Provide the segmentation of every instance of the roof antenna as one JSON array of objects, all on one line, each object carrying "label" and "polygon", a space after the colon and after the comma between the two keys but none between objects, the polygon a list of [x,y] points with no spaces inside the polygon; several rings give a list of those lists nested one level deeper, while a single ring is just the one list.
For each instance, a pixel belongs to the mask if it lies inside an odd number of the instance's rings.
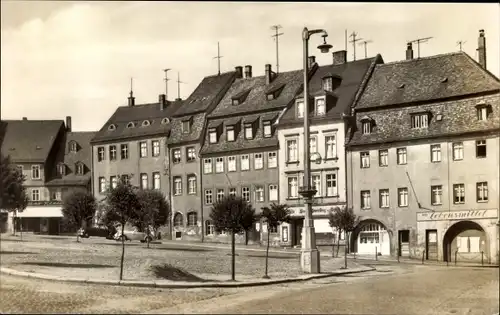
[{"label": "roof antenna", "polygon": [[218,59],[218,75],[220,75],[221,74],[220,69],[220,60],[223,56],[220,55],[220,46],[218,41],[217,45],[218,49],[218,53],[216,57],[213,57],[213,59]]},{"label": "roof antenna", "polygon": [[374,42],[371,40],[364,40],[366,41],[361,41],[363,42],[359,43],[360,47],[362,45],[364,45],[365,59],[367,58],[367,44]]},{"label": "roof antenna", "polygon": [[165,73],[165,79],[164,77],[165,83],[165,99],[168,100],[168,82],[170,79],[169,80],[167,72],[171,70],[172,69],[168,68],[163,70]]},{"label": "roof antenna", "polygon": [[362,38],[356,38],[358,34],[354,31],[353,31],[350,36],[350,37],[354,38],[350,41],[353,45],[353,54],[354,62],[356,59],[356,42],[362,40]]},{"label": "roof antenna", "polygon": [[347,53],[348,45],[348,31],[349,30],[345,29],[345,50]]},{"label": "roof antenna", "polygon": [[459,46],[461,52],[462,50],[462,46],[468,41],[464,41],[461,40],[457,41],[457,43],[458,47]]},{"label": "roof antenna", "polygon": [[272,28],[271,29],[275,30],[275,34],[270,37],[274,37],[274,39],[276,43],[276,73],[279,73],[279,36],[283,35],[285,33],[279,33],[279,29],[283,28],[282,27],[281,25],[274,25],[270,27]]},{"label": "roof antenna", "polygon": [[129,92],[131,99],[133,96],[133,79],[131,76],[130,81],[130,94]]},{"label": "roof antenna", "polygon": [[424,43],[428,41],[428,40],[434,38],[432,37],[427,37],[425,38],[420,38],[415,40],[409,41],[407,42],[410,43],[415,43],[417,44],[418,54],[418,58],[420,58],[420,43]]},{"label": "roof antenna", "polygon": [[179,71],[177,77],[178,77],[176,82],[177,82],[178,93],[177,94],[177,100],[181,100],[180,95],[180,84],[183,83],[187,83],[185,82],[180,81],[180,76]]}]

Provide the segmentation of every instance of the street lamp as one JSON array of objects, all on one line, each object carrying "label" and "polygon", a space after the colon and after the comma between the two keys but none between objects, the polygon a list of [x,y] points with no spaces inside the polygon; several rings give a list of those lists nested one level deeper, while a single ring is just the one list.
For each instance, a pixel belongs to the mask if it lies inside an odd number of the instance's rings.
[{"label": "street lamp", "polygon": [[303,60],[304,76],[303,93],[304,101],[303,99],[304,108],[303,112],[304,124],[304,186],[300,188],[299,194],[303,196],[306,207],[303,231],[301,254],[301,267],[304,273],[320,273],[320,254],[316,246],[315,232],[312,215],[312,198],[317,192],[311,184],[311,180],[310,149],[309,145],[310,137],[308,95],[308,42],[311,35],[321,33],[323,38],[323,43],[317,47],[323,53],[327,53],[332,46],[326,43],[327,32],[323,29],[311,30],[304,28],[302,33],[303,45]]}]

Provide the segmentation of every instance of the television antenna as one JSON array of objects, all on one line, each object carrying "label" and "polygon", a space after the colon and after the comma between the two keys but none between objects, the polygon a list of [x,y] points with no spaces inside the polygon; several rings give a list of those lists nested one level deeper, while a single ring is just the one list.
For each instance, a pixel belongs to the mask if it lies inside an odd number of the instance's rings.
[{"label": "television antenna", "polygon": [[360,44],[359,42],[360,47],[362,45],[364,46],[365,58],[366,60],[367,56],[367,44],[374,42],[371,40],[366,40],[362,41]]},{"label": "television antenna", "polygon": [[432,37],[424,37],[426,38],[421,38],[410,41],[407,42],[410,43],[415,43],[417,44],[418,54],[418,58],[420,58],[420,43],[424,43],[429,41],[427,40],[434,38]]},{"label": "television antenna", "polygon": [[464,41],[461,40],[457,41],[457,46],[459,46],[461,52],[462,50],[462,46],[468,41]]},{"label": "television antenna", "polygon": [[350,37],[353,39],[349,42],[353,44],[353,59],[355,62],[356,58],[356,42],[360,41],[363,39],[361,38],[356,38],[358,35],[354,30],[349,37]]},{"label": "television antenna", "polygon": [[165,79],[164,77],[165,85],[165,99],[168,100],[168,82],[170,79],[169,80],[167,72],[171,70],[172,69],[168,68],[163,70],[165,74]]},{"label": "television antenna", "polygon": [[212,58],[214,59],[218,59],[218,75],[220,75],[220,60],[223,56],[220,55],[220,46],[218,41],[217,44],[217,56]]},{"label": "television antenna", "polygon": [[279,33],[279,29],[283,28],[282,27],[281,25],[274,25],[270,27],[272,28],[271,29],[275,30],[275,34],[270,37],[274,37],[274,39],[276,43],[276,73],[279,73],[279,36],[283,35],[285,33]]},{"label": "television antenna", "polygon": [[178,90],[177,97],[180,101],[180,85],[181,83],[185,84],[187,82],[184,82],[180,81],[180,75],[178,71],[177,75],[178,73],[177,78],[177,88]]}]

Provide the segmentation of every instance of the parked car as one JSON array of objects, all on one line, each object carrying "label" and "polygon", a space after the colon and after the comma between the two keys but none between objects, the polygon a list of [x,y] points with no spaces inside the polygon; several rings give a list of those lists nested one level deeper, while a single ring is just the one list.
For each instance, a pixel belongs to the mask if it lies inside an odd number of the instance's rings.
[{"label": "parked car", "polygon": [[135,227],[131,230],[130,230],[125,229],[122,237],[121,226],[117,226],[116,229],[117,231],[114,237],[114,239],[118,241],[122,239],[124,236],[124,239],[129,241],[138,240],[141,242],[147,242],[149,237],[149,242],[150,242],[157,239],[156,234],[153,228],[150,228],[148,236],[146,232],[141,232],[136,228]]},{"label": "parked car", "polygon": [[80,228],[77,232],[78,237],[83,238],[89,238],[89,234],[84,228]]}]

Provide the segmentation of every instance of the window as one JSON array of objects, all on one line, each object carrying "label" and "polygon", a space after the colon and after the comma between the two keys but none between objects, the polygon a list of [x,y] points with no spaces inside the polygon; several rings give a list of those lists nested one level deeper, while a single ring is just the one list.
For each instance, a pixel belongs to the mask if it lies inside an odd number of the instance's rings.
[{"label": "window", "polygon": [[291,198],[298,198],[298,181],[297,177],[289,177],[288,180],[288,197]]},{"label": "window", "polygon": [[208,205],[213,203],[213,198],[212,191],[211,189],[207,189],[206,191],[205,189],[205,204],[207,204]]},{"label": "window", "polygon": [[483,121],[487,120],[488,112],[488,108],[486,106],[482,106],[477,108],[477,116],[478,120]]},{"label": "window", "polygon": [[235,136],[234,127],[230,126],[231,127],[227,127],[226,132],[227,141],[233,142],[234,140],[235,142]]},{"label": "window", "polygon": [[113,161],[117,159],[117,150],[116,145],[110,145],[109,150],[109,152],[110,160]]},{"label": "window", "polygon": [[190,123],[188,119],[187,121],[183,121],[182,124],[182,132],[184,133],[188,133],[190,132],[189,128],[190,130]]},{"label": "window", "polygon": [[204,173],[207,174],[212,173],[212,160],[211,158],[207,158],[205,159],[204,160]]},{"label": "window", "polygon": [[276,168],[277,166],[277,152],[269,152],[268,155],[268,168]]},{"label": "window", "polygon": [[317,116],[321,116],[325,115],[326,109],[325,102],[325,98],[320,98],[316,100],[316,114]]},{"label": "window", "polygon": [[159,190],[161,186],[161,180],[160,173],[158,172],[153,172],[153,189]]},{"label": "window", "polygon": [[264,122],[263,128],[264,132],[264,137],[271,137],[272,131],[270,122]]},{"label": "window", "polygon": [[434,144],[436,145],[431,145],[431,162],[440,162],[441,160],[441,145],[439,144]]},{"label": "window", "polygon": [[208,235],[213,235],[215,230],[214,224],[210,220],[206,220],[205,223],[205,234]]},{"label": "window", "polygon": [[104,147],[98,147],[98,162],[105,160],[105,151]]},{"label": "window", "polygon": [[140,158],[142,158],[147,157],[147,142],[140,142]]},{"label": "window", "polygon": [[250,188],[248,187],[242,187],[242,196],[243,200],[248,201],[250,201]]},{"label": "window", "polygon": [[31,170],[31,178],[34,179],[39,179],[41,178],[40,169],[40,165],[32,165]]},{"label": "window", "polygon": [[317,147],[317,138],[315,137],[310,137],[309,142],[310,153],[313,153],[318,152]]},{"label": "window", "polygon": [[476,184],[477,194],[477,202],[487,202],[488,200],[488,186],[487,182],[479,182]]},{"label": "window", "polygon": [[370,134],[371,132],[371,122],[367,121],[366,121],[362,123],[362,134]]},{"label": "window", "polygon": [[303,118],[304,116],[304,102],[302,101],[298,101],[297,104],[297,117],[299,118]]},{"label": "window", "polygon": [[416,114],[412,115],[411,120],[411,128],[427,128],[428,126],[428,115],[427,113],[423,113],[421,114]]},{"label": "window", "polygon": [[70,151],[72,152],[76,152],[78,148],[78,146],[76,142],[75,141],[71,141],[73,142],[70,142]]},{"label": "window", "polygon": [[210,129],[209,132],[209,143],[213,144],[216,143],[217,143],[217,133],[215,129]]},{"label": "window", "polygon": [[31,192],[31,200],[34,201],[40,201],[40,193],[39,189],[33,189]]},{"label": "window", "polygon": [[117,186],[118,182],[117,180],[117,176],[111,176],[110,179],[110,185],[111,189],[115,189]]},{"label": "window", "polygon": [[370,166],[370,157],[369,152],[360,152],[361,166],[361,168],[369,168]]},{"label": "window", "polygon": [[130,183],[130,179],[129,175],[122,175],[121,177],[122,181],[124,184],[128,184]]},{"label": "window", "polygon": [[325,138],[326,156],[327,159],[335,158],[336,156],[336,145],[335,136],[331,135],[332,136],[326,136]]},{"label": "window", "polygon": [[62,199],[62,192],[59,190],[54,190],[56,191],[52,191],[51,194],[50,199],[52,200],[61,201]]},{"label": "window", "polygon": [[254,168],[257,169],[262,169],[263,167],[263,157],[262,153],[256,153],[254,156]]},{"label": "window", "polygon": [[189,212],[187,215],[187,226],[191,227],[196,226],[197,226],[197,213],[195,212]]},{"label": "window", "polygon": [[75,166],[77,175],[83,175],[85,172],[84,164],[80,163],[77,163]]},{"label": "window", "polygon": [[431,186],[431,204],[434,205],[441,205],[442,203],[442,187],[441,185],[437,185],[435,186]]},{"label": "window", "polygon": [[150,125],[150,121],[149,120],[145,120],[142,122],[142,126],[149,126]]},{"label": "window", "polygon": [[121,144],[120,147],[121,157],[122,161],[123,159],[127,159],[129,158],[128,145],[129,144]]},{"label": "window", "polygon": [[476,142],[476,157],[479,158],[485,158],[487,155],[486,140],[479,140],[477,141]]},{"label": "window", "polygon": [[362,191],[361,192],[361,208],[364,209],[370,209],[371,207],[371,196],[370,191],[366,190]]},{"label": "window", "polygon": [[152,143],[152,156],[154,157],[158,157],[160,154],[160,141],[156,140],[153,140]]},{"label": "window", "polygon": [[463,143],[461,142],[457,142],[452,144],[453,152],[453,159],[456,160],[463,160],[463,156],[464,152]]},{"label": "window", "polygon": [[276,226],[270,226],[268,223],[267,226],[268,224],[268,229],[269,233],[273,234],[274,233],[278,233],[278,227]]},{"label": "window", "polygon": [[297,162],[298,160],[297,144],[297,140],[287,140],[287,161],[290,162]]},{"label": "window", "polygon": [[178,176],[174,177],[174,196],[175,194],[177,196],[182,195],[182,178]]},{"label": "window", "polygon": [[319,175],[312,175],[312,182],[313,188],[317,191],[315,195],[316,196],[321,196],[322,194],[321,180],[321,176]]},{"label": "window", "polygon": [[453,187],[453,193],[454,203],[457,204],[461,204],[465,203],[465,188],[464,184],[454,184]]},{"label": "window", "polygon": [[255,198],[256,202],[264,202],[264,188],[261,186],[257,186],[255,189]]},{"label": "window", "polygon": [[216,197],[218,202],[219,202],[220,200],[221,202],[224,197],[224,189],[217,189]]},{"label": "window", "polygon": [[106,181],[104,177],[99,177],[99,191],[100,193],[104,193],[106,190]]},{"label": "window", "polygon": [[229,188],[229,196],[236,196],[236,188]]},{"label": "window", "polygon": [[188,194],[196,194],[197,192],[197,185],[196,176],[194,175],[188,175],[187,179],[188,183]]},{"label": "window", "polygon": [[382,208],[388,208],[389,206],[389,190],[387,189],[380,189],[379,192],[379,207]]},{"label": "window", "polygon": [[179,226],[183,226],[183,217],[181,213],[176,213],[174,217],[174,226],[179,227]]},{"label": "window", "polygon": [[326,188],[327,188],[326,192],[327,196],[336,196],[338,195],[337,184],[336,174],[327,174],[326,177]]},{"label": "window", "polygon": [[23,174],[24,170],[24,169],[23,165],[17,165],[17,168],[20,173]]},{"label": "window", "polygon": [[408,188],[398,188],[398,206],[401,207],[407,207],[408,205]]},{"label": "window", "polygon": [[236,156],[229,156],[228,159],[228,172],[235,172],[236,170]]},{"label": "window", "polygon": [[278,186],[276,185],[269,185],[269,201],[277,201],[278,199]]},{"label": "window", "polygon": [[140,188],[143,189],[147,189],[148,187],[148,175],[144,173],[141,174],[141,179]]},{"label": "window", "polygon": [[216,173],[220,173],[224,172],[224,161],[223,157],[218,157],[216,158],[215,171]]},{"label": "window", "polygon": [[251,124],[246,124],[245,127],[245,139],[253,139],[253,129]]},{"label": "window", "polygon": [[172,151],[172,162],[176,164],[181,162],[181,150],[179,149],[175,149],[173,150]]},{"label": "window", "polygon": [[382,150],[379,150],[379,166],[383,167],[388,166],[388,150],[386,149]]},{"label": "window", "polygon": [[333,89],[333,81],[332,77],[328,77],[323,79],[323,90],[328,91],[332,91]]},{"label": "window", "polygon": [[407,152],[406,148],[398,148],[397,151],[397,164],[399,165],[403,165],[407,163]]},{"label": "window", "polygon": [[66,169],[66,165],[62,163],[58,164],[58,174],[62,176],[64,176],[66,172],[65,173]]},{"label": "window", "polygon": [[241,155],[241,170],[244,171],[249,170],[249,155]]},{"label": "window", "polygon": [[196,160],[196,152],[194,147],[189,147],[186,149],[187,161],[188,162],[192,162]]}]

